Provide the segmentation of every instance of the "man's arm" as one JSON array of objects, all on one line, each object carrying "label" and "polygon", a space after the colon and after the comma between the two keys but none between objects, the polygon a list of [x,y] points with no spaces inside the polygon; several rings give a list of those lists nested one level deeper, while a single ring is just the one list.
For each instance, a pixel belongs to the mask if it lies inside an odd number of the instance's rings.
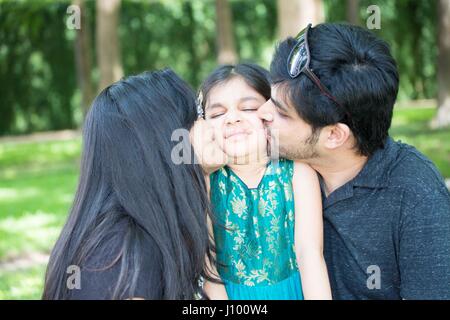
[{"label": "man's arm", "polygon": [[448,193],[436,190],[436,192],[425,197],[417,204],[412,208],[405,210],[400,229],[399,264],[401,279],[401,295],[403,299],[450,299],[450,197]]}]

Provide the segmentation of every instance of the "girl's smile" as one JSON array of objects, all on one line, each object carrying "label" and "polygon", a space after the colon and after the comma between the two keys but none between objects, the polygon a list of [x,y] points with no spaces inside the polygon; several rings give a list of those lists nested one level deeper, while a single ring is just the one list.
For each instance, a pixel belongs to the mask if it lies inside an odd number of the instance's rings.
[{"label": "girl's smile", "polygon": [[225,129],[224,134],[224,138],[226,139],[239,140],[247,138],[252,132],[251,130],[243,128],[228,128],[230,129]]}]

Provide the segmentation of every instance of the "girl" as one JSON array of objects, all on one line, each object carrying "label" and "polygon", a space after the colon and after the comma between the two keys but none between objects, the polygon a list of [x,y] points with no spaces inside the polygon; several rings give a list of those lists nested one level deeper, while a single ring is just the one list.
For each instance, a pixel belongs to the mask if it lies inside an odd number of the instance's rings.
[{"label": "girl", "polygon": [[200,92],[203,98],[201,105],[205,120],[213,129],[216,142],[228,157],[228,164],[210,175],[206,184],[210,186],[210,198],[215,218],[211,227],[216,244],[218,277],[223,281],[223,285],[207,281],[204,286],[206,294],[212,299],[331,299],[331,293],[322,251],[323,235],[321,199],[319,183],[315,171],[306,165],[283,159],[276,161],[268,158],[267,141],[263,124],[256,111],[269,99],[271,90],[267,70],[252,64],[240,64],[235,66],[228,65],[219,67],[205,81]]},{"label": "girl", "polygon": [[[176,142],[171,141],[172,132],[181,128],[190,130],[197,118],[195,94],[173,71],[168,70],[148,72],[121,80],[104,89],[95,100],[85,121],[83,135],[83,150],[78,189],[68,219],[52,252],[47,270],[43,299],[192,299],[200,294],[199,281],[202,275],[207,278],[205,266],[205,256],[211,258],[211,249],[213,245],[209,240],[206,217],[209,209],[205,183],[202,170],[198,165],[174,164],[170,157]],[[81,283],[68,286],[68,277],[73,275],[77,271]]]}]

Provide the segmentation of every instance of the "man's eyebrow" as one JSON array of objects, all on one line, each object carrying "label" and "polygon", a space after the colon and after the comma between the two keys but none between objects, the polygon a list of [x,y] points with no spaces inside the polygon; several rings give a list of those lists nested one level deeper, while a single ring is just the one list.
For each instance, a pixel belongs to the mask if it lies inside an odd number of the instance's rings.
[{"label": "man's eyebrow", "polygon": [[283,106],[280,102],[276,100],[272,97],[270,99],[276,107],[282,110],[283,112],[288,113],[288,112],[287,108]]}]

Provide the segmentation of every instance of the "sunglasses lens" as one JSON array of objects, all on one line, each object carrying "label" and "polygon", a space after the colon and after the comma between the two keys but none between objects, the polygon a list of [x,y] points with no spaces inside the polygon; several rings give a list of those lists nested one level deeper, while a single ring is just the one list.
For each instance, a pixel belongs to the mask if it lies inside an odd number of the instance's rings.
[{"label": "sunglasses lens", "polygon": [[306,47],[305,39],[304,34],[299,37],[299,38],[298,42],[292,50],[290,55],[289,66],[288,64],[289,70],[289,72],[292,77],[296,77],[300,74],[302,70],[306,65],[308,61],[308,53]]}]

